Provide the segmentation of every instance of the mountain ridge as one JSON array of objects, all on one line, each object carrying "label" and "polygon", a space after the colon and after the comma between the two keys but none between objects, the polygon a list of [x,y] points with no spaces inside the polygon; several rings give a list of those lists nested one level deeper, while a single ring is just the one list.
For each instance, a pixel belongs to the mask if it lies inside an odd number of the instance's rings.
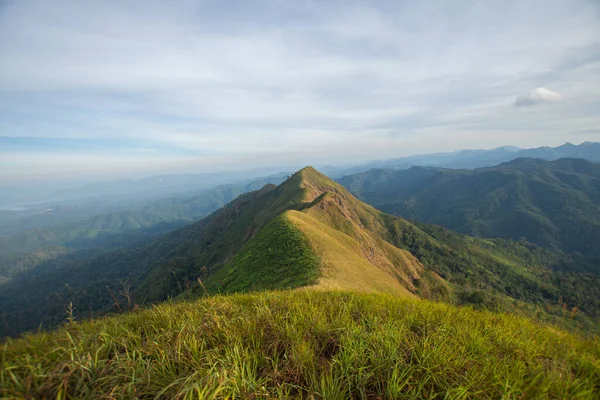
[{"label": "mountain ridge", "polygon": [[522,157],[546,159],[550,161],[562,158],[580,158],[595,162],[600,162],[600,142],[586,142],[576,145],[568,143],[555,147],[545,146],[534,148],[524,149],[512,146],[503,146],[492,149],[468,149],[449,152],[423,154],[383,160],[378,160],[366,163],[344,167],[336,167],[330,166],[323,169],[326,174],[335,178],[340,178],[346,175],[356,174],[373,169],[386,169],[401,170],[408,169],[414,166],[422,166],[461,169],[471,169],[496,166],[501,163]]},{"label": "mountain ridge", "polygon": [[561,159],[553,161],[528,158],[518,158],[493,167],[486,167],[473,170],[449,169],[430,167],[414,167],[408,170],[374,170],[342,178],[338,180],[361,199],[387,212],[413,220],[437,224],[468,234],[484,237],[501,237],[516,240],[523,238],[539,245],[569,253],[580,253],[594,266],[598,255],[594,240],[600,233],[600,165],[581,159]]},{"label": "mountain ridge", "polygon": [[[173,298],[199,297],[208,294],[287,289],[306,287],[316,290],[346,290],[390,293],[402,297],[415,297],[510,310],[520,303],[526,308],[541,302],[547,306],[546,319],[592,328],[600,305],[596,281],[578,275],[568,276],[572,285],[578,285],[578,291],[562,288],[563,279],[552,268],[569,260],[529,244],[464,236],[433,226],[410,222],[380,211],[358,200],[345,188],[312,168],[304,168],[279,185],[265,185],[262,189],[242,195],[205,219],[146,243],[97,256],[92,253],[86,258],[71,254],[58,261],[42,264],[21,276],[8,288],[0,289],[0,312],[4,313],[4,336],[39,326],[40,320],[52,327],[64,318],[64,311],[70,303],[75,305],[81,318],[139,305],[152,304]],[[581,314],[576,321],[563,321],[559,301],[579,308]]]}]

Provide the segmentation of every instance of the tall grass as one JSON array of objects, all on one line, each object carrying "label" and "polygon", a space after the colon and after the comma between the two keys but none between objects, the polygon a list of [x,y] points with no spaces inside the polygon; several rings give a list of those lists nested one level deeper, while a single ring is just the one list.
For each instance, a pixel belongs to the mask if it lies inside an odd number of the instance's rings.
[{"label": "tall grass", "polygon": [[157,305],[150,309],[89,322],[70,323],[55,332],[32,334],[3,343],[0,376],[1,396],[7,398],[163,398],[186,399],[243,398],[322,398],[326,399],[369,398],[478,398],[598,398],[600,394],[600,344],[596,341],[577,337],[516,316],[496,314],[443,304],[381,295],[338,292],[288,291],[211,297],[196,302]]}]

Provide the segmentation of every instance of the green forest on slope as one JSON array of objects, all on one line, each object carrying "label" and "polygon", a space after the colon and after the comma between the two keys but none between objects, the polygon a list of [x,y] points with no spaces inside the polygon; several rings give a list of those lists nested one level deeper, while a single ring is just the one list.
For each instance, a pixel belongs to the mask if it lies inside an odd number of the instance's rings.
[{"label": "green forest on slope", "polygon": [[54,259],[61,255],[77,251],[93,249],[98,250],[111,250],[132,245],[137,242],[144,241],[189,224],[217,210],[243,193],[259,189],[268,183],[282,181],[281,177],[268,177],[254,180],[248,183],[222,185],[195,195],[189,195],[152,201],[141,205],[130,206],[120,211],[102,214],[78,221],[39,227],[11,236],[0,237],[0,284],[46,261]]},{"label": "green forest on slope", "polygon": [[[383,213],[357,200],[344,188],[311,168],[305,168],[278,186],[268,185],[257,191],[243,195],[203,220],[153,240],[110,252],[89,251],[65,255],[39,265],[0,288],[2,335],[14,335],[25,330],[55,326],[64,320],[65,311],[71,303],[75,306],[77,319],[92,317],[109,312],[122,311],[180,296],[187,298],[212,293],[269,289],[282,289],[304,285],[326,288],[395,292],[399,295],[431,298],[504,312],[518,313],[583,331],[592,331],[598,327],[599,291],[598,277],[574,272],[556,272],[571,262],[567,257],[538,248],[534,245],[503,240],[480,239],[457,234],[435,226],[416,224]],[[355,276],[354,282],[344,281],[344,276]],[[268,244],[277,240],[278,246]]]},{"label": "green forest on slope", "polygon": [[518,240],[523,239],[552,250],[568,253],[580,263],[579,270],[600,273],[600,248],[597,244],[600,233],[600,165],[580,159],[563,159],[552,161],[522,158],[494,167],[471,170],[458,170],[418,167],[403,171],[383,170],[374,170],[342,178],[338,181],[360,199],[386,212],[409,219],[442,226],[459,232],[481,237],[497,237]]}]

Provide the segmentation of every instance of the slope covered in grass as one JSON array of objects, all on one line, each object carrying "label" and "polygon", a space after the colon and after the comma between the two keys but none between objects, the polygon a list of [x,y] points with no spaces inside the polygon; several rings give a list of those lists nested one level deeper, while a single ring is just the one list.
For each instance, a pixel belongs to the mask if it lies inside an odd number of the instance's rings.
[{"label": "slope covered in grass", "polygon": [[297,290],[247,295],[216,296],[196,302],[158,305],[150,309],[89,322],[70,324],[54,332],[29,335],[22,339],[6,341],[1,356],[0,395],[5,398],[266,398],[314,398],[337,399],[360,398],[477,398],[566,398],[595,399],[600,396],[600,346],[598,341],[583,339],[516,316],[500,315],[437,303],[385,295]]},{"label": "slope covered in grass", "polygon": [[[397,277],[392,271],[381,269],[369,261],[364,255],[359,244],[354,238],[318,221],[307,214],[294,211],[285,214],[306,236],[315,252],[323,264],[322,273],[317,284],[312,288],[329,290],[336,289],[342,289],[366,292],[382,292],[414,297],[414,294],[405,288]],[[398,263],[399,267],[404,264]]]},{"label": "slope covered in grass", "polygon": [[[183,294],[194,295],[270,289],[284,289],[307,285],[317,289],[354,290],[393,293],[397,295],[435,299],[504,311],[527,307],[531,314],[552,314],[551,318],[583,330],[596,327],[600,309],[600,277],[560,276],[550,268],[561,262],[561,256],[529,246],[500,240],[487,240],[469,237],[431,226],[415,224],[382,212],[358,200],[343,187],[308,166],[278,186],[268,184],[260,190],[243,195],[203,220],[148,243],[82,260],[74,256],[51,268],[36,268],[35,273],[25,274],[6,288],[0,287],[0,330],[5,335],[14,335],[24,330],[37,328],[43,322],[51,327],[63,318],[65,310],[71,302],[77,307],[77,318],[92,317],[108,312],[163,301]],[[577,307],[576,318],[565,318],[565,310]]]},{"label": "slope covered in grass", "polygon": [[210,291],[226,291],[231,292],[274,289],[284,287],[291,288],[305,286],[315,283],[320,275],[321,261],[312,250],[304,235],[283,215],[279,215],[257,233],[234,258],[232,262],[212,276],[207,284]]}]

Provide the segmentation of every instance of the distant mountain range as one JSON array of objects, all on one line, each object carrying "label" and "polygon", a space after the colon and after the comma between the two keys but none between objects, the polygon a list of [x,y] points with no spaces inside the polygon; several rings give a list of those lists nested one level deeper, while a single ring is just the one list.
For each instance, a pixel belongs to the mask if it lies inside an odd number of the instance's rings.
[{"label": "distant mountain range", "polygon": [[405,218],[442,225],[456,231],[482,237],[499,237],[517,240],[523,238],[531,242],[552,249],[557,249],[583,257],[596,271],[600,273],[600,165],[581,159],[560,159],[555,161],[527,158],[519,158],[493,167],[470,170],[461,170],[426,167],[415,167],[405,170],[385,170],[377,169],[341,178],[339,182],[361,199],[383,211]]},{"label": "distant mountain range", "polygon": [[[197,194],[218,185],[229,184],[240,184],[259,177],[270,176],[287,176],[300,167],[288,165],[240,171],[213,173],[168,174],[136,179],[132,178],[114,181],[86,183],[58,184],[44,181],[33,183],[22,182],[10,185],[0,185],[0,237],[4,218],[14,219],[6,210],[24,209],[21,216],[27,216],[30,208],[34,212],[53,206],[58,214],[62,209],[61,219],[74,221],[77,215],[93,216],[93,209],[100,209],[102,214],[145,201],[150,201],[160,198]],[[569,143],[556,147],[544,147],[525,149],[512,146],[504,146],[489,150],[463,150],[452,152],[424,154],[351,165],[319,165],[319,170],[329,176],[336,178],[377,168],[388,169],[407,169],[413,166],[433,166],[449,168],[476,168],[495,165],[521,157],[527,157],[554,160],[561,158],[582,158],[591,161],[600,161],[600,143],[586,142],[577,145]],[[49,216],[47,225],[57,223],[59,219]]]},{"label": "distant mountain range", "polygon": [[572,272],[565,274],[557,271],[568,269],[570,258],[528,244],[496,239],[479,239],[454,233],[439,227],[411,222],[384,213],[356,199],[344,187],[309,167],[298,172],[278,186],[269,184],[256,191],[244,194],[205,219],[157,238],[112,251],[102,252],[89,250],[64,255],[42,263],[13,277],[9,285],[0,285],[0,313],[3,319],[2,334],[11,335],[40,326],[53,326],[64,320],[65,310],[71,302],[77,308],[77,318],[85,318],[117,309],[125,310],[175,297],[195,297],[207,294],[306,287],[317,290],[349,290],[386,293],[509,310],[520,304],[531,307],[535,304],[544,304],[543,313],[552,320],[561,320],[562,302],[579,308],[584,314],[570,324],[592,324],[600,309],[600,282],[597,277]]},{"label": "distant mountain range", "polygon": [[488,150],[462,150],[454,152],[425,154],[366,163],[349,167],[336,167],[328,166],[320,169],[329,176],[335,177],[362,172],[372,169],[407,169],[413,166],[433,166],[437,167],[469,169],[492,166],[519,158],[537,158],[551,161],[563,158],[580,158],[596,162],[600,161],[600,143],[592,142],[585,142],[578,145],[567,143],[557,147],[549,147],[545,146],[536,148],[524,149],[512,146],[506,146]]}]

